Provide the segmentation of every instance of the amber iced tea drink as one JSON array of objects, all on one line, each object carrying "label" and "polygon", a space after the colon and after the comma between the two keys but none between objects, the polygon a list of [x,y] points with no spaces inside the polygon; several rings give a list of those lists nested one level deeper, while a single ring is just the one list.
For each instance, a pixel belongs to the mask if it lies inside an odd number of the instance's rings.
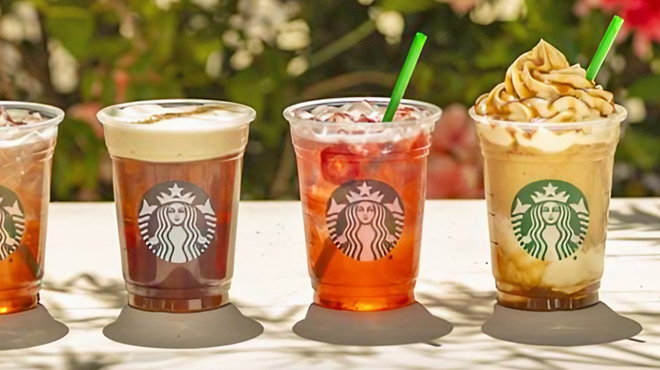
[{"label": "amber iced tea drink", "polygon": [[251,108],[237,104],[217,101],[197,100],[163,100],[130,103],[109,107],[98,113],[104,126],[106,141],[113,163],[115,198],[119,223],[123,270],[128,292],[129,305],[142,310],[184,313],[214,309],[228,303],[228,292],[233,272],[233,259],[243,153],[247,142],[249,125],[256,115]]},{"label": "amber iced tea drink", "polygon": [[65,114],[58,108],[39,104],[15,102],[0,102],[0,314],[24,311],[35,307],[39,299],[39,292],[43,274],[47,217],[50,192],[51,164],[57,136],[58,126]]},{"label": "amber iced tea drink", "polygon": [[441,113],[440,109],[430,104],[404,100],[392,123],[381,123],[382,117],[389,99],[377,98],[347,98],[317,101],[299,104],[288,108],[284,113],[291,125],[292,138],[297,157],[298,172],[308,253],[308,266],[315,294],[314,303],[328,308],[357,311],[370,311],[396,309],[414,302],[414,288],[418,271],[424,201],[426,186],[426,164],[430,143],[430,136]]}]

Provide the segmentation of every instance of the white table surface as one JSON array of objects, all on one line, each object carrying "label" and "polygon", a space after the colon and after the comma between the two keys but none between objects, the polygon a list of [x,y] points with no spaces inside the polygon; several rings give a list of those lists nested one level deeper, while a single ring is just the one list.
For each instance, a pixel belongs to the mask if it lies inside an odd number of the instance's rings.
[{"label": "white table surface", "polygon": [[292,326],[304,317],[313,295],[307,272],[300,202],[243,202],[240,207],[234,281],[230,293],[233,302],[244,314],[261,321],[266,332],[254,340],[225,347],[197,350],[167,350],[136,347],[116,343],[103,336],[102,328],[114,320],[125,303],[114,205],[110,203],[56,203],[51,205],[47,240],[46,287],[42,294],[42,302],[52,315],[70,328],[69,334],[59,341],[33,348],[0,352],[0,369],[138,369],[256,369],[267,368],[308,369],[312,368],[501,369],[624,369],[660,367],[660,199],[614,199],[612,205],[605,275],[602,282],[601,299],[616,311],[639,322],[645,329],[634,339],[603,345],[575,347],[544,347],[515,344],[494,339],[482,333],[480,327],[493,311],[494,298],[484,201],[429,201],[426,208],[420,275],[416,291],[418,300],[434,314],[453,323],[455,331],[437,341],[440,347],[424,343],[389,347],[364,347],[331,345],[302,339],[291,331]]}]

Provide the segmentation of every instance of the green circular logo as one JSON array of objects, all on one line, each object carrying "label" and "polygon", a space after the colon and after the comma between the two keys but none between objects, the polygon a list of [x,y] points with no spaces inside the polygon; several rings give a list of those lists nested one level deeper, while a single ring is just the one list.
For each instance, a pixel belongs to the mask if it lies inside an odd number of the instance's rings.
[{"label": "green circular logo", "polygon": [[25,228],[25,219],[22,205],[19,199],[15,193],[6,187],[0,186],[0,261],[4,260],[16,250],[20,244]]},{"label": "green circular logo", "polygon": [[589,211],[585,197],[579,189],[570,183],[558,180],[543,180],[528,184],[519,191],[513,202],[511,210],[511,219],[514,233],[519,244],[528,254],[537,259],[544,261],[559,261],[569,258],[579,250],[585,239],[589,223]]}]

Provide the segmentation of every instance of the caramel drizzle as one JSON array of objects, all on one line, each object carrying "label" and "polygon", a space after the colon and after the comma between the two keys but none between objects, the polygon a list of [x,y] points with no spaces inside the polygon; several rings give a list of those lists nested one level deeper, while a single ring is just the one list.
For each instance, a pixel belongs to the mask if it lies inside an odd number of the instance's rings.
[{"label": "caramel drizzle", "polygon": [[184,112],[170,113],[166,113],[151,115],[147,119],[139,121],[133,122],[131,123],[138,124],[153,124],[164,120],[189,117],[201,114],[218,111],[225,111],[235,113],[241,113],[236,109],[231,109],[225,106],[217,105],[203,105],[205,106],[200,106],[190,111]]}]

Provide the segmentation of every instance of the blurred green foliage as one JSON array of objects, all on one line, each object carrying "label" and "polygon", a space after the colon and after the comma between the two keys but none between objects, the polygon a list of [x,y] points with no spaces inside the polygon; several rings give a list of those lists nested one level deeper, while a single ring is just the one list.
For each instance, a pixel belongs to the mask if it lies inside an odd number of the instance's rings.
[{"label": "blurred green foliage", "polygon": [[[100,107],[120,102],[159,98],[191,97],[230,100],[250,105],[258,111],[246,153],[243,186],[243,199],[297,198],[295,162],[288,134],[288,125],[280,113],[294,102],[336,96],[387,96],[415,31],[425,32],[429,39],[406,96],[444,106],[457,101],[469,107],[475,99],[501,81],[508,65],[543,38],[562,50],[569,60],[586,66],[612,16],[595,10],[581,18],[574,15],[573,1],[529,0],[523,13],[516,21],[496,21],[486,25],[476,24],[472,16],[455,12],[447,3],[431,0],[382,0],[368,1],[344,0],[285,1],[281,0],[97,0],[22,1],[0,0],[0,99],[41,101],[62,107],[69,113],[61,128],[54,168],[53,196],[55,200],[112,199],[110,167],[100,128],[93,115]],[[658,120],[660,101],[660,59],[635,57],[630,39],[618,45],[599,74],[599,81],[616,95],[619,102],[630,100],[645,111],[639,122],[628,126],[619,149],[614,195],[660,195],[660,126]],[[388,34],[388,28],[396,29],[401,14],[406,24],[401,34]]]}]

